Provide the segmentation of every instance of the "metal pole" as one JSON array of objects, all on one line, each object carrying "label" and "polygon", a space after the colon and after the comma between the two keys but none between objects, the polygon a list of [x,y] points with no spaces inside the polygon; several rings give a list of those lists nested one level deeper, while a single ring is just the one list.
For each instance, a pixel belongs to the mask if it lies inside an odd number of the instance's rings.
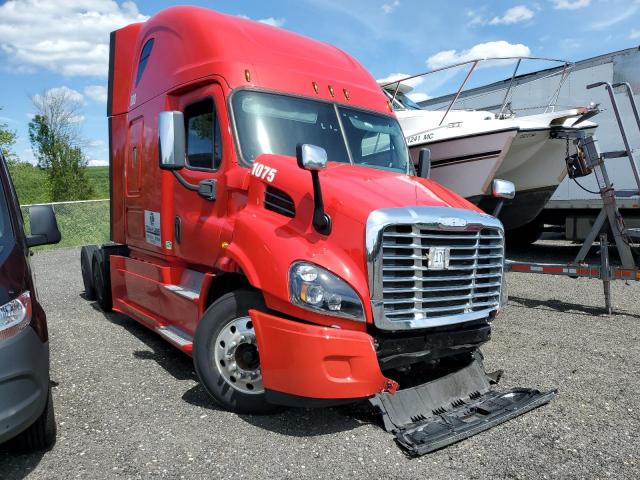
[{"label": "metal pole", "polygon": [[607,82],[598,82],[598,83],[587,86],[588,89],[596,86],[605,85],[610,97],[611,102],[622,137],[626,152],[629,159],[636,183],[638,188],[637,190],[640,194],[640,178],[627,137],[614,94],[613,89],[611,84]]},{"label": "metal pole", "polygon": [[518,69],[521,63],[522,59],[518,59],[510,80],[510,82],[505,94],[500,111],[498,115],[498,119],[502,114],[504,109],[507,102],[508,97],[512,88],[513,83]]},{"label": "metal pole", "polygon": [[550,99],[549,103],[545,109],[544,113],[547,113],[553,104],[553,111],[555,111],[555,104],[557,103],[562,87],[564,83],[568,77],[567,71],[569,67],[569,63],[565,63],[561,74],[561,78],[557,89],[554,95]]},{"label": "metal pole", "polygon": [[613,88],[619,87],[621,86],[625,87],[628,98],[629,98],[634,116],[639,129],[640,129],[640,116],[638,112],[637,106],[633,96],[633,90],[628,82],[619,83],[613,84]]},{"label": "metal pole", "polygon": [[605,307],[608,315],[613,314],[611,298],[611,274],[609,260],[609,246],[607,236],[605,233],[600,236],[601,270],[601,276],[603,283],[605,302]]},{"label": "metal pole", "polygon": [[457,100],[461,92],[469,78],[471,74],[474,70],[479,61],[477,59],[472,65],[465,78],[455,95],[453,100],[449,105],[444,115],[439,124],[441,126],[449,112]]}]

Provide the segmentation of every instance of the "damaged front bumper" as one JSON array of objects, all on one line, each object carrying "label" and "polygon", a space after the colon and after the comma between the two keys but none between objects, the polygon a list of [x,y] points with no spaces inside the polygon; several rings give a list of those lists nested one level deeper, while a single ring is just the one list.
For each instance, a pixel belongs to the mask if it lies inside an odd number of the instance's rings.
[{"label": "damaged front bumper", "polygon": [[295,406],[326,406],[351,402],[370,397],[381,392],[393,392],[398,388],[397,383],[382,374],[378,361],[372,337],[364,332],[320,326],[287,319],[251,309],[250,315],[256,331],[264,386],[267,400],[273,403]]},{"label": "damaged front bumper", "polygon": [[533,389],[517,388],[503,392],[491,390],[492,378],[486,374],[480,358],[477,354],[468,365],[454,372],[416,387],[397,391],[395,394],[381,393],[370,399],[371,404],[380,411],[386,430],[394,434],[398,444],[409,456],[417,456],[429,453],[455,443],[514,418],[549,402],[557,395],[557,391],[541,392]]}]

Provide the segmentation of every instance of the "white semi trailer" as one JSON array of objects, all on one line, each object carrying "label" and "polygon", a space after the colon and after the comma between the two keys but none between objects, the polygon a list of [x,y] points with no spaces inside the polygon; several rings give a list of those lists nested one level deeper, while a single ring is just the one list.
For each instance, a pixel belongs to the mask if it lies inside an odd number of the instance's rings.
[{"label": "white semi trailer", "polygon": [[[599,124],[595,134],[601,152],[625,150],[623,141],[607,90],[603,87],[587,89],[587,85],[599,82],[608,82],[612,84],[629,82],[636,104],[640,104],[640,47],[635,47],[579,61],[572,65],[569,78],[564,83],[558,95],[557,108],[593,103],[600,104],[601,112],[591,120]],[[585,238],[603,205],[595,179],[590,175],[573,180],[567,177],[560,184],[538,220],[539,226],[544,223],[562,226],[568,239],[580,240]],[[510,92],[509,106],[513,112],[532,114],[545,109],[544,99],[548,98],[557,84],[558,75],[562,75],[562,67],[537,71],[516,77]],[[640,197],[629,159],[628,157],[606,159],[606,165],[616,192],[616,201],[628,227],[640,227]],[[488,110],[500,105],[511,79],[493,83],[463,92],[457,104],[457,108]],[[630,146],[640,150],[640,132],[625,90],[620,86],[614,90],[623,124],[626,130]],[[423,107],[434,108],[446,102],[448,97],[440,97],[420,103]],[[634,155],[634,163],[638,162],[638,155]]]}]

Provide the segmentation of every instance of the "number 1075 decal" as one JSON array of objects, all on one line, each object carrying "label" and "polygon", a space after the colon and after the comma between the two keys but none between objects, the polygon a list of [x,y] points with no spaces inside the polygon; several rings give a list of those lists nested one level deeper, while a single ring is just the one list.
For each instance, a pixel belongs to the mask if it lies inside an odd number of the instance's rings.
[{"label": "number 1075 decal", "polygon": [[277,169],[272,168],[260,163],[254,163],[251,172],[252,175],[265,180],[269,182],[273,182],[277,173]]}]

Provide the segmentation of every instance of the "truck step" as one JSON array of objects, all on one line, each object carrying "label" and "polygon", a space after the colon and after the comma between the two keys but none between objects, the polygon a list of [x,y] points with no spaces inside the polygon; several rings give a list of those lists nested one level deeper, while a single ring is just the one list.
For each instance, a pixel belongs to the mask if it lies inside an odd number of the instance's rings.
[{"label": "truck step", "polygon": [[523,388],[517,388],[502,392],[491,390],[491,378],[487,376],[480,360],[477,358],[465,367],[438,379],[415,387],[397,391],[395,394],[381,393],[370,399],[370,403],[380,411],[386,430],[394,434],[397,444],[410,456],[420,456],[434,451],[467,438],[530,411],[551,401],[558,394],[555,390],[542,393],[538,390]]},{"label": "truck step", "polygon": [[186,287],[188,286],[167,284],[162,287],[178,295],[188,299],[195,302],[199,300],[200,296],[200,292]]},{"label": "truck step", "polygon": [[190,335],[177,327],[173,326],[167,326],[165,327],[160,327],[156,329],[156,332],[161,335],[161,336],[184,352],[188,353],[192,351],[193,339]]}]

